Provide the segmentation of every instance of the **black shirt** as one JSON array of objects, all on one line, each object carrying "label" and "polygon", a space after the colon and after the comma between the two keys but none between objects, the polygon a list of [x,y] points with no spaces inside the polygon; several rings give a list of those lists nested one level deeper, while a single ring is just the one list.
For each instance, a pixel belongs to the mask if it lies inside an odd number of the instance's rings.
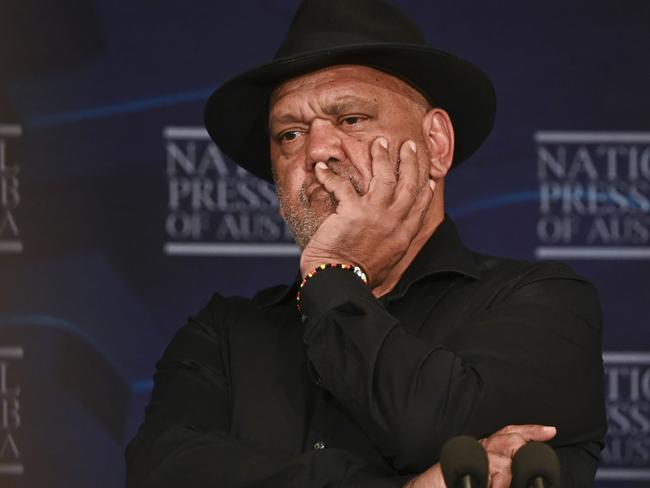
[{"label": "black shirt", "polygon": [[153,391],[141,429],[127,448],[127,487],[402,487],[406,480],[435,464],[445,440],[462,433],[484,438],[506,425],[532,423],[557,426],[558,435],[550,442],[560,457],[564,488],[592,485],[606,428],[601,357],[601,313],[596,289],[565,265],[557,262],[532,263],[482,255],[465,249],[447,215],[392,291],[378,300],[364,283],[350,272],[333,268],[318,272],[302,289],[303,317],[296,310],[295,294],[298,284],[262,290],[252,300],[215,294],[207,305],[178,332],[157,364]]}]

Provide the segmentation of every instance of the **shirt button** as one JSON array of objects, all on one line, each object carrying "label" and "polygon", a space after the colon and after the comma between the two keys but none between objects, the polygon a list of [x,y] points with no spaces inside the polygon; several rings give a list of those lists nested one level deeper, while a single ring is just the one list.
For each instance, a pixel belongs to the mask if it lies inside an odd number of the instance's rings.
[{"label": "shirt button", "polygon": [[320,441],[319,441],[315,443],[313,447],[317,450],[321,450],[325,448],[326,446],[324,442]]}]

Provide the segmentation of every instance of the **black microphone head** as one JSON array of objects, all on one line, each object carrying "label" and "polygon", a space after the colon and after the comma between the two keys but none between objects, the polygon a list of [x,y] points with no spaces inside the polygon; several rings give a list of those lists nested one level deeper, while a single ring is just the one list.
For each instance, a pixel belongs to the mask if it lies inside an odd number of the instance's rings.
[{"label": "black microphone head", "polygon": [[446,442],[442,449],[440,459],[441,468],[445,482],[448,488],[454,488],[459,480],[466,475],[470,475],[472,479],[472,488],[484,488],[487,486],[488,474],[488,459],[484,447],[475,439],[468,436],[457,436]]},{"label": "black microphone head", "polygon": [[558,458],[555,452],[551,447],[544,443],[538,442],[531,442],[521,447],[516,453],[512,462],[512,488],[528,488],[532,480],[536,477],[540,476],[546,479],[548,488],[558,488],[560,485],[560,467]]}]

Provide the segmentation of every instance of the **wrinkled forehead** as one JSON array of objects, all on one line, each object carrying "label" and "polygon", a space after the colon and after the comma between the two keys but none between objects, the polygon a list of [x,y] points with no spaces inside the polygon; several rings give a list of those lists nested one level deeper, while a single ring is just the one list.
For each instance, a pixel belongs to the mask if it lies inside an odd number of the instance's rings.
[{"label": "wrinkled forehead", "polygon": [[281,100],[288,98],[301,97],[314,92],[323,93],[340,88],[346,88],[353,89],[357,87],[361,90],[373,90],[391,92],[404,97],[424,106],[430,106],[424,95],[407,82],[386,72],[371,67],[360,65],[337,65],[320,69],[288,80],[278,85],[271,93],[269,104],[270,111]]}]

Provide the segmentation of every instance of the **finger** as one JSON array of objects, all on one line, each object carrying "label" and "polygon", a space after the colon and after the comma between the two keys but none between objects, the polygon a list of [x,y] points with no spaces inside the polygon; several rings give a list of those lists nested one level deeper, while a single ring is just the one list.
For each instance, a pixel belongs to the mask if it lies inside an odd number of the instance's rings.
[{"label": "finger", "polygon": [[358,195],[351,182],[348,178],[341,177],[328,168],[328,166],[323,162],[318,162],[315,166],[315,174],[316,178],[324,187],[328,192],[332,193],[339,203],[345,203],[358,199]]},{"label": "finger", "polygon": [[546,426],[535,424],[524,424],[522,425],[509,425],[497,432],[500,433],[515,433],[520,435],[527,441],[547,441],[555,437],[557,430],[554,426]]},{"label": "finger", "polygon": [[[403,218],[401,227],[405,233],[409,233],[412,237],[416,235],[418,231],[421,227],[431,203],[434,192],[435,184],[429,184],[425,183],[419,193],[414,204],[408,212]],[[429,180],[431,183],[433,180]]]},{"label": "finger", "polygon": [[486,451],[508,457],[512,458],[518,449],[527,443],[526,439],[521,435],[517,433],[505,434],[498,433],[491,436],[482,443]]},{"label": "finger", "polygon": [[497,455],[488,452],[488,461],[489,465],[488,469],[490,481],[489,484],[490,487],[502,488],[503,487],[507,488],[510,486],[511,476],[511,460],[509,457]]},{"label": "finger", "polygon": [[500,472],[492,476],[490,481],[489,488],[509,488],[511,480],[511,475],[507,473]]},{"label": "finger", "polygon": [[399,212],[406,214],[412,207],[421,190],[418,179],[417,148],[413,141],[407,140],[400,146],[400,160],[398,180],[395,189],[395,195],[394,208]]},{"label": "finger", "polygon": [[436,185],[434,180],[425,180],[420,189],[413,205],[406,214],[403,220],[403,228],[407,231],[412,231],[414,236],[420,227],[429,208],[435,191]]},{"label": "finger", "polygon": [[490,452],[488,452],[488,461],[489,467],[488,469],[490,474],[493,475],[499,472],[510,472],[511,468],[512,461],[510,457]]},{"label": "finger", "polygon": [[390,160],[388,145],[388,141],[383,137],[379,137],[371,144],[371,157],[372,177],[370,182],[368,194],[371,198],[375,198],[383,202],[388,202],[392,201],[397,179],[396,169]]}]

